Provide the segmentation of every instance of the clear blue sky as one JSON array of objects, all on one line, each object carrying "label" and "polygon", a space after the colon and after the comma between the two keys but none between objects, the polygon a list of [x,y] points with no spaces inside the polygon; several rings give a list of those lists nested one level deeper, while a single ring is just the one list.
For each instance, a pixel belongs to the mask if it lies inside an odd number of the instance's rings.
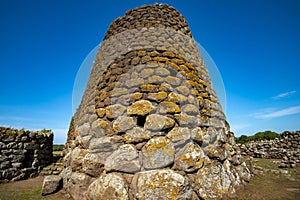
[{"label": "clear blue sky", "polygon": [[[300,11],[300,1],[296,0],[216,0],[208,1],[192,0],[162,1],[172,5],[182,13],[187,20],[196,41],[202,45],[214,60],[222,76],[226,90],[227,102],[227,118],[236,136],[243,134],[252,134],[259,131],[270,130],[281,132],[285,130],[300,130]],[[110,22],[119,16],[123,16],[126,10],[146,4],[151,4],[156,1],[129,0],[95,1],[26,0],[2,0],[0,4],[0,110],[0,125],[18,128],[37,129],[48,128],[55,132],[55,143],[64,143],[72,112],[72,91],[76,74],[81,64],[90,51],[101,42],[109,26]]]}]

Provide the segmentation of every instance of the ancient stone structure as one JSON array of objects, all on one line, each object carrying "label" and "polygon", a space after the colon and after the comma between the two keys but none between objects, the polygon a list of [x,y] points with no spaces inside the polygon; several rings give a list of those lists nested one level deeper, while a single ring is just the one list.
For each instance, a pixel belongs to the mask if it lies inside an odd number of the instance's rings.
[{"label": "ancient stone structure", "polygon": [[234,194],[237,187],[243,182],[249,180],[251,174],[245,163],[240,161],[233,147],[235,141],[213,88],[209,75],[186,21],[180,13],[172,7],[162,4],[156,4],[127,11],[125,16],[112,22],[98,51],[82,101],[71,122],[67,142],[65,146],[64,169],[62,173],[64,187],[74,199],[200,199],[219,199],[227,195]]},{"label": "ancient stone structure", "polygon": [[247,156],[251,156],[257,158],[267,158],[282,159],[282,163],[278,166],[283,168],[288,167],[295,167],[300,164],[300,130],[295,132],[284,132],[281,136],[281,138],[277,138],[273,140],[254,141],[244,144],[236,144],[242,155]]},{"label": "ancient stone structure", "polygon": [[52,153],[53,133],[50,131],[35,131],[19,130],[8,128],[0,127],[0,182],[10,181],[10,180],[14,181],[36,176],[38,175],[42,168],[52,162]]}]

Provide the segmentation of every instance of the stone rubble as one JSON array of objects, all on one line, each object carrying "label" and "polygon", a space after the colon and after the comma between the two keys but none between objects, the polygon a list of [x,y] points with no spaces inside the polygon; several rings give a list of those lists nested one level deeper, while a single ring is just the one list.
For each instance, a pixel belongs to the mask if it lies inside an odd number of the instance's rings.
[{"label": "stone rubble", "polygon": [[44,131],[28,131],[23,129],[19,130],[4,127],[0,127],[0,182],[14,181],[21,180],[33,177],[38,176],[39,172],[46,166],[52,162],[52,150],[53,134],[50,130]]},{"label": "stone rubble", "polygon": [[280,168],[284,168],[291,167],[293,168],[300,165],[300,131],[296,131],[294,132],[284,132],[281,137],[282,138],[277,138],[273,140],[254,141],[244,144],[236,144],[237,150],[241,152],[241,155],[246,156],[251,156],[255,158],[267,158],[280,159],[282,160],[279,166]]}]

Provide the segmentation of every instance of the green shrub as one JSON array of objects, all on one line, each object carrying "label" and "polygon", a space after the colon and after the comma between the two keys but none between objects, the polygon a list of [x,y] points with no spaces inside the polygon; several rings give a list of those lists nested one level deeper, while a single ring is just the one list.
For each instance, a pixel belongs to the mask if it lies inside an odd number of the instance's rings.
[{"label": "green shrub", "polygon": [[235,138],[237,143],[245,144],[246,143],[252,141],[269,140],[276,139],[274,138],[279,138],[280,136],[281,135],[275,132],[273,132],[269,130],[263,132],[259,132],[252,136],[241,135],[240,137],[236,138]]},{"label": "green shrub", "polygon": [[58,145],[54,144],[53,147],[53,151],[63,151],[64,145]]}]

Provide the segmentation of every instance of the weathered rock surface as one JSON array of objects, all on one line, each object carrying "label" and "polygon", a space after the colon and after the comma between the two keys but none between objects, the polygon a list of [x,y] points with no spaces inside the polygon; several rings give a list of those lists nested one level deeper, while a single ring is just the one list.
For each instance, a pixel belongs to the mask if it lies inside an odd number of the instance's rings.
[{"label": "weathered rock surface", "polygon": [[104,166],[106,171],[119,171],[129,173],[133,173],[139,171],[141,167],[139,162],[139,158],[138,154],[136,150],[132,145],[126,144],[121,146],[120,147],[120,148],[114,152],[108,157],[107,158]]},{"label": "weathered rock surface", "polygon": [[163,137],[156,137],[158,138],[153,138],[146,143],[142,150],[143,167],[146,169],[153,169],[162,168],[167,166],[173,163],[174,159],[174,148],[170,140],[166,139]]},{"label": "weathered rock surface", "polygon": [[145,124],[145,128],[152,131],[157,132],[155,131],[160,131],[171,128],[175,125],[175,123],[174,119],[164,116],[156,114],[152,114],[148,116],[147,116]]},{"label": "weathered rock surface", "polygon": [[48,175],[50,176],[45,176],[42,187],[42,195],[47,195],[52,194],[61,189],[62,187],[62,178],[60,176],[56,175]]},{"label": "weathered rock surface", "polygon": [[191,199],[192,191],[188,179],[180,174],[168,169],[163,170],[155,170],[136,173],[131,184],[137,199],[143,200],[154,199],[161,199],[165,200],[174,199],[181,199],[186,200]]},{"label": "weathered rock surface", "polygon": [[130,106],[128,107],[127,112],[130,115],[134,115],[134,114],[138,115],[142,115],[143,116],[147,114],[152,110],[154,109],[154,107],[151,102],[145,100],[142,100],[138,101],[134,103]]},{"label": "weathered rock surface", "polygon": [[88,189],[87,194],[88,199],[95,200],[127,200],[129,199],[128,194],[128,187],[127,187],[123,178],[117,174],[113,173],[109,173],[111,174],[104,174],[102,175],[90,185]]}]

